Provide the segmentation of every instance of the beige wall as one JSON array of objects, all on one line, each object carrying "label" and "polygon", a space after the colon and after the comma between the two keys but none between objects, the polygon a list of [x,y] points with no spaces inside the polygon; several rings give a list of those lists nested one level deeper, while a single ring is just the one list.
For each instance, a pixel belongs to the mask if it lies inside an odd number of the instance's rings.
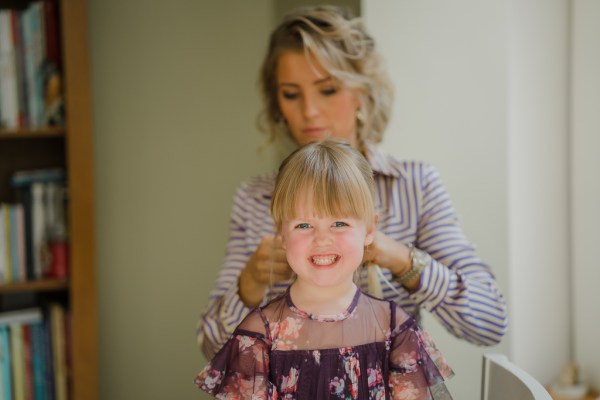
[{"label": "beige wall", "polygon": [[255,81],[272,20],[272,3],[264,0],[226,2],[134,0],[89,0],[93,75],[96,164],[97,177],[98,271],[100,314],[100,375],[102,399],[194,399],[203,398],[191,382],[204,363],[195,341],[195,324],[222,261],[226,239],[231,196],[237,183],[251,175],[274,168],[275,158],[272,152],[259,156],[255,150],[264,138],[255,130],[255,116],[260,106]]},{"label": "beige wall", "polygon": [[[237,0],[226,2],[135,0],[88,0],[92,62],[97,196],[98,275],[100,312],[100,382],[102,399],[206,399],[192,384],[193,377],[205,363],[195,342],[195,325],[223,260],[232,194],[238,182],[258,173],[274,169],[283,155],[271,149],[259,154],[257,148],[266,139],[256,128],[255,119],[260,107],[256,78],[270,30],[281,15],[302,4],[318,4],[311,0]],[[339,0],[331,3],[346,6],[356,14],[359,10],[359,0]]]}]

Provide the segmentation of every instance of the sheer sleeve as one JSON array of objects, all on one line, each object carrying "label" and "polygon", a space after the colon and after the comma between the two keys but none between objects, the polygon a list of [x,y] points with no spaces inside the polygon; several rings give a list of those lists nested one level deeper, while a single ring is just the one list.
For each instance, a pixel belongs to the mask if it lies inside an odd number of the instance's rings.
[{"label": "sheer sleeve", "polygon": [[446,363],[445,359],[425,331],[421,330],[416,321],[411,318],[401,323],[397,328],[392,331],[392,343],[390,351],[390,375],[389,380],[392,399],[407,399],[422,400],[429,399],[440,400],[453,399],[446,387],[445,381],[453,376],[453,371]]},{"label": "sheer sleeve", "polygon": [[269,373],[269,347],[263,335],[238,329],[209,363],[196,377],[194,382],[200,389],[219,399],[232,398],[266,400],[270,398],[269,394],[272,390],[271,385],[268,379]]}]

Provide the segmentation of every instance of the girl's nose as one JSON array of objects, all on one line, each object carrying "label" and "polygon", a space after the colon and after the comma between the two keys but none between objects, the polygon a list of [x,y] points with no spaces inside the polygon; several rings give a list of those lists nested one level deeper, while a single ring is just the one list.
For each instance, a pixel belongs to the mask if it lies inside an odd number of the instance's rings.
[{"label": "girl's nose", "polygon": [[315,244],[320,246],[330,244],[331,240],[331,237],[328,231],[317,231],[315,234],[314,238],[314,242]]}]

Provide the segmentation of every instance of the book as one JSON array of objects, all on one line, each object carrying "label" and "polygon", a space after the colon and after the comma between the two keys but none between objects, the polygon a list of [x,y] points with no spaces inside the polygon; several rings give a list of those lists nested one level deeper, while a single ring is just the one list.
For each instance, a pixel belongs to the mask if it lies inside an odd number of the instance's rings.
[{"label": "book", "polygon": [[3,245],[4,249],[5,269],[5,282],[10,283],[15,281],[14,272],[12,263],[11,246],[11,238],[10,215],[10,208],[8,204],[2,203],[0,207],[2,210],[2,217],[0,220],[0,222],[3,226],[3,237],[4,241]]},{"label": "book", "polygon": [[53,364],[54,379],[55,399],[58,400],[68,400],[66,358],[65,327],[65,312],[63,307],[57,303],[51,303],[49,310],[50,314]]},{"label": "book", "polygon": [[42,324],[41,335],[41,340],[43,351],[42,355],[44,368],[44,383],[43,387],[45,399],[55,400],[55,376],[53,366],[52,331],[51,327],[52,325],[49,315],[49,311],[48,310]]},{"label": "book", "polygon": [[20,324],[11,324],[10,327],[11,361],[12,371],[13,399],[16,400],[25,400],[25,374],[23,342],[23,326]]},{"label": "book", "polygon": [[9,222],[10,230],[10,252],[13,276],[13,282],[26,280],[25,270],[24,249],[22,248],[24,239],[21,235],[23,234],[22,217],[23,217],[22,210],[22,205],[18,204],[12,204],[8,206],[10,215],[10,224]]},{"label": "book", "polygon": [[54,182],[47,182],[45,185],[45,191],[46,209],[45,214],[46,218],[45,225],[47,247],[50,255],[50,261],[45,265],[44,274],[45,277],[60,278],[65,278],[68,274],[68,250],[67,233],[65,212],[66,194],[66,189],[62,183]]},{"label": "book", "polygon": [[18,115],[18,106],[19,102],[18,91],[17,70],[16,72],[17,62],[12,29],[11,14],[15,10],[0,10],[0,118],[0,127],[7,129],[14,129],[19,126]]},{"label": "book", "polygon": [[34,396],[33,387],[33,363],[31,331],[31,324],[23,324],[22,327],[23,353],[23,361],[24,383],[24,400],[33,400],[33,394]]},{"label": "book", "polygon": [[38,1],[30,4],[22,13],[23,36],[25,56],[25,69],[28,92],[28,115],[29,119],[28,123],[30,127],[34,128],[42,126],[44,110],[44,98],[42,67],[45,56],[45,40],[44,17],[42,5],[42,1]]},{"label": "book", "polygon": [[29,187],[32,184],[36,182],[66,182],[66,174],[65,169],[57,167],[58,168],[51,168],[27,170],[21,170],[14,172],[11,178],[11,186],[15,188]]},{"label": "book", "polygon": [[57,167],[41,169],[16,171],[11,177],[11,186],[16,189],[17,197],[23,208],[24,235],[25,269],[26,279],[40,279],[46,276],[59,277],[66,277],[68,268],[68,255],[66,209],[66,174],[64,168]]},{"label": "book", "polygon": [[15,54],[15,59],[16,77],[17,85],[18,105],[17,109],[18,127],[23,128],[27,126],[27,118],[26,114],[27,110],[26,85],[25,78],[25,70],[23,48],[21,19],[18,11],[12,9],[10,14]]},{"label": "book", "polygon": [[30,308],[18,310],[0,312],[0,327],[4,327],[13,324],[25,324],[38,323],[43,320],[43,315],[42,310],[38,307],[34,307]]},{"label": "book", "polygon": [[31,196],[31,225],[30,229],[31,235],[33,266],[33,279],[41,279],[44,274],[45,259],[44,258],[44,246],[46,242],[46,235],[45,222],[46,218],[45,214],[46,208],[44,204],[44,185],[41,181],[32,183],[30,188]]},{"label": "book", "polygon": [[30,325],[31,329],[32,368],[33,370],[33,382],[34,400],[45,400],[51,398],[46,396],[47,391],[47,385],[46,381],[47,367],[45,354],[46,350],[44,347],[45,343],[44,338],[44,323],[34,323]]},{"label": "book", "polygon": [[7,241],[6,236],[8,234],[5,230],[4,217],[4,209],[3,204],[0,204],[0,283],[5,283],[9,282],[10,273],[7,269],[8,264],[7,261],[7,252],[6,245]]},{"label": "book", "polygon": [[23,281],[27,279],[27,268],[25,236],[26,236],[25,213],[24,208],[22,204],[15,204],[16,222],[16,252],[18,252],[19,266],[21,276]]},{"label": "book", "polygon": [[12,400],[12,376],[10,340],[9,328],[6,326],[0,326],[0,399],[5,400]]}]

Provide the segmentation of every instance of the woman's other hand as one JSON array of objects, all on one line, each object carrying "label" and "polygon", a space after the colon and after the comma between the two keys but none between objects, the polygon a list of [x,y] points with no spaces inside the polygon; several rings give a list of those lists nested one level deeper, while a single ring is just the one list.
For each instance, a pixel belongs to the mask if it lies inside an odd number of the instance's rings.
[{"label": "woman's other hand", "polygon": [[242,272],[239,279],[239,295],[244,304],[248,307],[257,307],[262,301],[267,287],[271,284],[287,280],[291,278],[292,271],[287,261],[280,237],[266,236],[261,241],[255,252],[250,258]]},{"label": "woman's other hand", "polygon": [[372,262],[383,268],[389,269],[394,276],[399,276],[410,270],[412,261],[410,258],[410,251],[407,246],[393,239],[381,232],[377,230],[373,243],[366,248],[363,260],[365,262]]}]

